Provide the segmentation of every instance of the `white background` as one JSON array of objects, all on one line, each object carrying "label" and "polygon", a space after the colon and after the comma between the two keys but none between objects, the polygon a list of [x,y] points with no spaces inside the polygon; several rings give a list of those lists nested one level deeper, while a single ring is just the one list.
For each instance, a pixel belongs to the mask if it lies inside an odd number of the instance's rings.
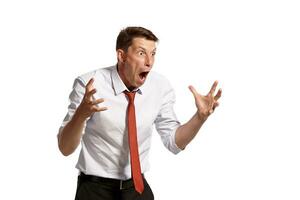
[{"label": "white background", "polygon": [[96,68],[109,66],[116,63],[115,49],[115,39],[122,28],[132,25],[143,26],[152,30],[160,39],[156,63],[153,69],[168,77],[176,91],[177,99],[175,109],[179,119],[183,122],[187,121],[195,112],[194,100],[188,88],[190,84],[194,85],[200,93],[206,94],[214,80],[218,80],[223,92],[219,107],[185,151],[175,156],[166,150],[155,131],[152,143],[151,158],[151,169],[146,175],[158,200],[181,199],[193,199],[212,200],[229,199],[233,200],[300,199],[300,159],[299,96],[300,38],[300,7],[297,1],[284,0],[220,1],[215,0],[205,1],[103,1],[29,0],[25,1],[9,0],[0,2],[0,83],[1,87],[0,110],[1,115],[0,164],[1,199],[58,199],[65,200],[74,198],[77,178],[76,164],[79,151],[66,158],[58,152],[56,134],[67,110],[68,98],[75,77]]}]

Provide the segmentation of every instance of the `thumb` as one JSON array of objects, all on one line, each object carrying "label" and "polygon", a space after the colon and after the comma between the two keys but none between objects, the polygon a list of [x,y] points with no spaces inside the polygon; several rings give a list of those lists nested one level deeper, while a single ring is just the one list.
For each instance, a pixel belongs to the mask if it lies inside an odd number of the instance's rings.
[{"label": "thumb", "polygon": [[189,89],[192,93],[195,98],[196,98],[198,94],[195,88],[191,85],[188,87]]}]

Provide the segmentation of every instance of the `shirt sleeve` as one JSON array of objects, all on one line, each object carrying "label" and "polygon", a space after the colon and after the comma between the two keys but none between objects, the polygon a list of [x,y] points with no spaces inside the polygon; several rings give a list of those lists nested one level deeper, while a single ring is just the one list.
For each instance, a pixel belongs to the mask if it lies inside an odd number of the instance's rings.
[{"label": "shirt sleeve", "polygon": [[75,79],[73,86],[73,88],[69,96],[69,102],[68,111],[59,129],[59,133],[66,124],[70,121],[76,110],[80,104],[82,100],[85,93],[85,85],[84,81],[80,78],[79,77]]},{"label": "shirt sleeve", "polygon": [[175,140],[175,134],[177,129],[180,125],[180,123],[177,118],[173,108],[173,106],[175,102],[175,93],[171,85],[168,85],[168,89],[164,92],[162,100],[162,104],[159,112],[157,116],[155,121],[155,125],[156,129],[159,134],[164,145],[168,150],[175,154],[177,154],[182,150],[176,145]]}]

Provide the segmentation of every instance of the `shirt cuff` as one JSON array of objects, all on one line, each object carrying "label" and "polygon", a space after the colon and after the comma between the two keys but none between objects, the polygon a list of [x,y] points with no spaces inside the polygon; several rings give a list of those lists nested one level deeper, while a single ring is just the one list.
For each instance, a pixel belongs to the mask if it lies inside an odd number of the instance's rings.
[{"label": "shirt cuff", "polygon": [[176,134],[176,130],[178,129],[176,129],[172,132],[171,137],[171,147],[170,145],[171,149],[170,148],[171,152],[175,154],[175,155],[182,151],[184,149],[180,149],[177,145],[175,141]]}]

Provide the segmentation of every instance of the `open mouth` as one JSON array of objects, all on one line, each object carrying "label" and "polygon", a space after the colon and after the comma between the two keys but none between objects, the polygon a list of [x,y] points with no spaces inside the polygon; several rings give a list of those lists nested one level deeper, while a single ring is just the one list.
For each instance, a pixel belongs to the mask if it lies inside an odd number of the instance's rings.
[{"label": "open mouth", "polygon": [[146,78],[149,73],[150,72],[143,72],[139,74],[140,79],[143,80]]}]

